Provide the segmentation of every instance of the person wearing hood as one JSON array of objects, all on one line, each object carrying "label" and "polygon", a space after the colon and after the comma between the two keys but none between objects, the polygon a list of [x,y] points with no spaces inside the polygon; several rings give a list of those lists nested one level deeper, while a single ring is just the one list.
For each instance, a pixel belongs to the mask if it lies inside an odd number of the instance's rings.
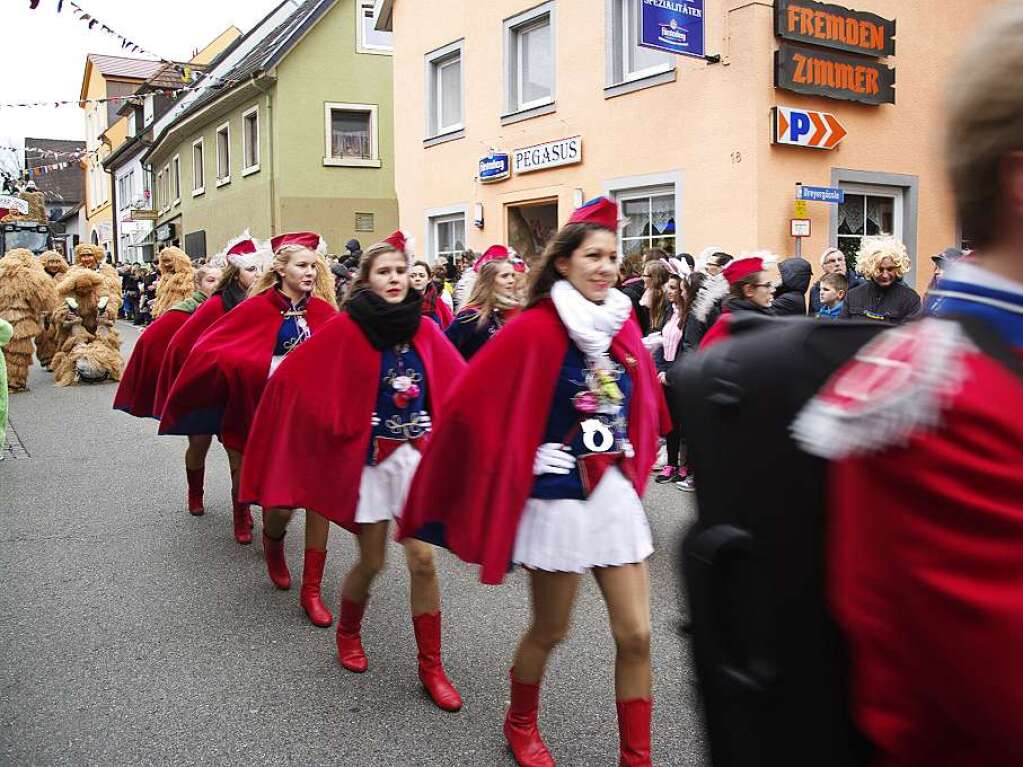
[{"label": "person wearing hood", "polygon": [[362,255],[361,243],[356,239],[351,239],[344,245],[347,252],[340,260],[342,265],[350,269],[356,268]]},{"label": "person wearing hood", "polygon": [[864,239],[857,255],[856,270],[867,279],[863,284],[851,289],[847,293],[842,315],[842,319],[864,319],[900,324],[915,316],[921,309],[921,297],[901,280],[910,270],[911,262],[904,244],[893,237],[873,237]]},{"label": "person wearing hood", "polygon": [[781,283],[776,289],[772,305],[772,313],[776,316],[805,316],[807,312],[806,307],[806,294],[812,278],[812,267],[808,261],[799,257],[793,257],[779,263],[779,270],[781,277]]}]

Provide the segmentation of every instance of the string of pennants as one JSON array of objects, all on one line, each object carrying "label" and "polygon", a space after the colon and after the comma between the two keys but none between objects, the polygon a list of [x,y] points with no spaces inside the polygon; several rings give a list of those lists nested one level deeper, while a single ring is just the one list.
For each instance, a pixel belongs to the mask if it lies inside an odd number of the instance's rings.
[{"label": "string of pennants", "polygon": [[0,145],[0,151],[34,153],[27,159],[57,158],[80,159],[90,153],[86,150],[66,151],[53,150],[30,146],[22,147],[16,146]]},{"label": "string of pennants", "polygon": [[[18,108],[59,107],[68,106],[97,105],[107,103],[114,103],[133,102],[141,105],[143,97],[133,94],[128,95],[99,98],[56,100],[12,103],[0,103],[0,109]],[[214,86],[218,84],[222,86],[231,85],[240,81],[236,79],[212,78],[204,78],[194,85],[177,88],[156,89],[146,92],[162,95],[168,98],[173,98],[182,93]]]},{"label": "string of pennants", "polygon": [[[57,0],[56,13],[61,14],[65,5],[70,7],[73,15],[81,21],[86,23],[89,30],[97,29],[119,40],[122,50],[144,54],[163,61],[163,59],[122,35],[93,15],[87,12],[79,5],[71,0]],[[29,0],[30,10],[36,10],[40,4],[40,0]]]}]

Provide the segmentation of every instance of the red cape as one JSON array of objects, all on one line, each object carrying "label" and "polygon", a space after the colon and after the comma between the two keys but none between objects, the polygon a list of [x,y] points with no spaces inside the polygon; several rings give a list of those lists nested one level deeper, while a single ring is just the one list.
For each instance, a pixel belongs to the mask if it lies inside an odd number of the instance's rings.
[{"label": "red cape", "polygon": [[699,350],[703,350],[727,340],[731,337],[731,330],[730,325],[732,318],[732,314],[725,309],[719,316],[715,322],[708,330],[700,341]]},{"label": "red cape", "polygon": [[450,325],[454,318],[452,310],[440,296],[438,296],[435,305],[435,310],[440,321],[440,327],[442,331]]},{"label": "red cape", "polygon": [[[427,446],[400,523],[399,537],[415,536],[448,548],[462,560],[482,565],[480,579],[485,583],[500,583],[508,570],[520,517],[534,482],[532,467],[536,449],[541,444],[558,378],[570,340],[552,302],[547,299],[511,321],[480,350],[450,395],[445,413]],[[634,316],[622,327],[611,346],[611,356],[629,369],[634,387],[628,421],[628,436],[634,447],[635,489],[642,496],[657,452],[659,435],[671,431],[671,421],[650,353],[645,348]]]},{"label": "red cape", "polygon": [[[252,419],[267,381],[273,350],[282,321],[282,314],[289,308],[286,299],[276,290],[270,289],[241,303],[202,335],[195,345],[173,383],[163,409],[159,433],[164,434],[218,434],[225,447],[241,452],[244,448]],[[336,310],[323,300],[311,297],[307,306],[306,319],[313,334],[336,314]]]},{"label": "red cape", "polygon": [[177,310],[171,310],[164,313],[145,329],[137,341],[123,373],[114,399],[113,408],[141,418],[158,417],[154,404],[158,379],[163,361],[172,338],[191,317],[193,313]]},{"label": "red cape", "polygon": [[195,311],[172,337],[162,360],[154,395],[153,412],[155,417],[159,418],[162,412],[172,385],[178,373],[181,369],[188,355],[202,334],[226,313],[221,295],[214,295],[198,307]]},{"label": "red cape", "polygon": [[[377,401],[381,355],[349,315],[343,314],[303,344],[282,363],[267,386],[255,417],[243,463],[239,498],[266,508],[309,508],[354,533],[358,527],[354,522],[362,473],[371,436],[371,417]],[[461,357],[433,322],[423,319],[412,342],[425,367],[429,408],[434,425],[444,420],[445,400],[455,379],[466,367]]]}]

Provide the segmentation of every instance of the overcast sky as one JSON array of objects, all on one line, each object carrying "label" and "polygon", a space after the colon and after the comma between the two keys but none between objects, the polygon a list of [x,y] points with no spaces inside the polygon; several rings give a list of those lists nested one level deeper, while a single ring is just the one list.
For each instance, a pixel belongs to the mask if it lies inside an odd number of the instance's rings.
[{"label": "overcast sky", "polygon": [[[3,21],[2,56],[4,74],[0,81],[0,103],[79,98],[87,53],[140,56],[123,52],[118,40],[76,18],[66,1],[62,13],[56,14],[58,0],[40,0],[38,9],[30,10],[30,0],[0,0]],[[77,4],[112,29],[163,59],[185,60],[232,24],[245,33],[281,0],[78,0]],[[83,113],[79,106],[50,107],[0,109],[0,145],[22,146],[25,136],[85,140]]]}]

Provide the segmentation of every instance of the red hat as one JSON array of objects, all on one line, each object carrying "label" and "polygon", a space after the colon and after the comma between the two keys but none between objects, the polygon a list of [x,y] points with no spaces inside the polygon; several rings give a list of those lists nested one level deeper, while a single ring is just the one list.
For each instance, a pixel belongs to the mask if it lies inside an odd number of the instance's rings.
[{"label": "red hat", "polygon": [[568,223],[593,223],[615,232],[618,230],[618,221],[619,209],[616,203],[603,196],[586,202],[573,213]]},{"label": "red hat", "polygon": [[721,271],[729,285],[733,285],[745,278],[764,270],[764,259],[759,256],[752,256],[733,260]]},{"label": "red hat", "polygon": [[406,236],[402,231],[398,230],[393,233],[382,241],[389,244],[403,254],[407,253],[407,247],[408,245]]},{"label": "red hat", "polygon": [[223,252],[216,255],[209,260],[210,265],[222,266],[229,263],[241,268],[247,268],[253,265],[266,266],[270,259],[267,243],[261,243],[252,238],[247,229],[242,234],[234,238],[227,243]]},{"label": "red hat", "polygon": [[511,259],[515,253],[503,245],[492,245],[473,263],[473,270],[477,272],[487,263],[491,261],[505,259]]},{"label": "red hat", "polygon": [[228,248],[225,253],[226,256],[237,255],[244,255],[256,252],[257,248],[256,242],[250,237],[240,239]]},{"label": "red hat", "polygon": [[301,246],[320,253],[326,253],[326,244],[319,234],[312,232],[293,232],[279,235],[271,239],[271,249],[275,254],[282,248],[289,245]]}]

